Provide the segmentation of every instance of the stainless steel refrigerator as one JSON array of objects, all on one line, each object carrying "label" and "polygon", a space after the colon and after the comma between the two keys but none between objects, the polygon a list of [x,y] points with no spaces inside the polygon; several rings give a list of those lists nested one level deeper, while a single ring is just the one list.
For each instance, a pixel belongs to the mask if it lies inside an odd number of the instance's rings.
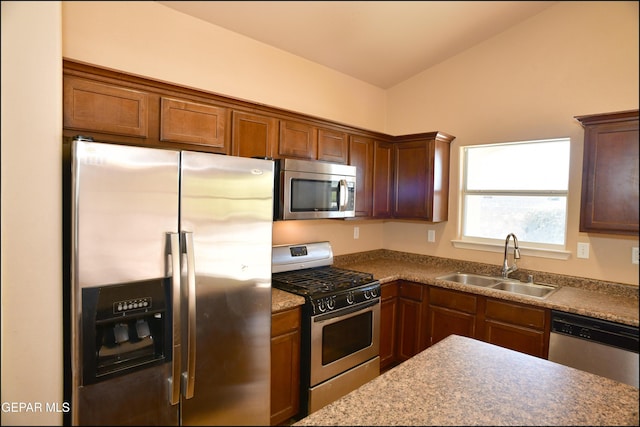
[{"label": "stainless steel refrigerator", "polygon": [[116,145],[77,138],[65,144],[65,271],[66,331],[65,398],[72,406],[66,421],[76,425],[269,425],[270,413],[271,258],[274,178],[272,161],[194,152]]}]

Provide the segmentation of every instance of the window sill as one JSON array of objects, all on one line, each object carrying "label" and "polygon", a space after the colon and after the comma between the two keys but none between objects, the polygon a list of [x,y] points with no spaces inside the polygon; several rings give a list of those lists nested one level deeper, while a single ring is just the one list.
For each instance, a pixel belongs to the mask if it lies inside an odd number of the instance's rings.
[{"label": "window sill", "polygon": [[[553,259],[565,260],[569,259],[571,255],[570,251],[550,249],[519,246],[520,253],[523,255]],[[452,244],[455,248],[464,249],[479,250],[483,251],[504,253],[504,245],[485,243],[473,242],[458,240],[451,240]]]}]

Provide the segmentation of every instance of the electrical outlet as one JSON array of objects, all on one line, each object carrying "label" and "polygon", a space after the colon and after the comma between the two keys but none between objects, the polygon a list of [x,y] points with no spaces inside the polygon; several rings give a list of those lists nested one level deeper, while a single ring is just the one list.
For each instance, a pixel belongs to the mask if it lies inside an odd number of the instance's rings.
[{"label": "electrical outlet", "polygon": [[639,247],[632,247],[632,261],[631,259],[632,264],[639,264],[639,262],[640,252]]},{"label": "electrical outlet", "polygon": [[355,239],[359,239],[359,227],[355,226],[353,230],[353,238]]},{"label": "electrical outlet", "polygon": [[428,234],[427,239],[428,237],[428,242],[432,243],[435,242],[435,230],[428,230]]},{"label": "electrical outlet", "polygon": [[577,246],[577,258],[589,259],[589,243],[578,243]]}]

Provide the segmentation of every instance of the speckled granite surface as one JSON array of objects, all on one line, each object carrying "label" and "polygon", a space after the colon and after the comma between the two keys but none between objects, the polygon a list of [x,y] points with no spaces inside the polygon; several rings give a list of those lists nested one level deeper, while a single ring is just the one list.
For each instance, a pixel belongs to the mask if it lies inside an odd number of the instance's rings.
[{"label": "speckled granite surface", "polygon": [[289,293],[285,291],[276,288],[272,288],[272,313],[289,309],[299,306],[304,305],[305,299],[301,296]]},{"label": "speckled granite surface", "polygon": [[329,425],[593,425],[638,425],[639,389],[634,387],[538,358],[465,337],[452,335],[347,395],[294,424],[298,426]]},{"label": "speckled granite surface", "polygon": [[481,287],[440,280],[435,278],[446,273],[458,271],[496,276],[500,276],[500,266],[476,263],[384,250],[350,255],[334,257],[334,266],[372,273],[382,283],[402,279],[499,298],[602,319],[634,326],[639,326],[638,288],[633,286],[533,271],[518,270],[510,275],[511,278],[526,279],[528,274],[532,274],[536,283],[550,284],[558,287],[557,291],[542,299]]}]

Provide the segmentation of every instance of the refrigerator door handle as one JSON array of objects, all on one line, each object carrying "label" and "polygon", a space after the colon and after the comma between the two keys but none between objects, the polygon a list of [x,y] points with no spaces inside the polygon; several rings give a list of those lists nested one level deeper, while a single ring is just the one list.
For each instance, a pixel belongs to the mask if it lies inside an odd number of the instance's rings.
[{"label": "refrigerator door handle", "polygon": [[167,274],[171,276],[172,309],[173,313],[172,318],[172,351],[171,376],[169,379],[169,400],[171,405],[175,405],[179,403],[180,399],[181,357],[181,319],[180,276],[181,272],[180,263],[181,254],[179,237],[179,233],[167,233],[167,237],[169,250],[167,254]]},{"label": "refrigerator door handle", "polygon": [[184,254],[186,258],[186,265],[187,275],[186,286],[183,287],[183,297],[187,302],[187,356],[187,371],[182,373],[182,384],[184,397],[188,399],[192,398],[194,394],[196,351],[196,295],[194,250],[193,245],[193,232],[182,232],[184,247]]}]

